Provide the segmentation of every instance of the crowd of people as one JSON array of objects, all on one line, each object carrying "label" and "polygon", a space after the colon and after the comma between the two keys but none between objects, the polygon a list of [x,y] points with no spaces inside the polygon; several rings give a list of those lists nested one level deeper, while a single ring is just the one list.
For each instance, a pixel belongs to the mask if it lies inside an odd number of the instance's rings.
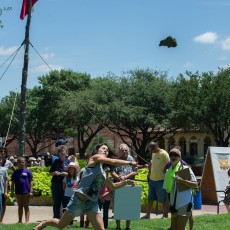
[{"label": "crowd of people", "polygon": [[[107,144],[103,143],[96,145],[86,162],[86,166],[80,169],[74,149],[68,149],[62,142],[56,145],[57,150],[52,159],[52,163],[50,168],[52,199],[53,201],[53,218],[42,222],[33,229],[40,230],[48,226],[52,226],[61,229],[73,224],[73,219],[80,215],[80,227],[87,227],[88,229],[90,222],[94,229],[103,230],[108,228],[108,214],[112,199],[114,195],[113,191],[127,185],[135,186],[135,176],[138,172],[138,165],[131,155],[129,147],[125,144],[120,144],[118,153],[112,153]],[[190,230],[193,229],[192,203],[193,195],[193,191],[198,185],[195,175],[189,166],[181,158],[180,146],[174,146],[169,153],[162,149],[154,142],[150,142],[148,148],[151,155],[151,162],[146,166],[149,168],[148,179],[148,199],[147,214],[140,219],[149,219],[152,206],[154,201],[161,203],[163,210],[163,218],[168,218],[168,213],[171,212],[171,224],[168,229],[171,230],[184,230],[189,219]],[[9,182],[11,179],[11,196],[16,197],[18,205],[18,222],[22,223],[23,210],[25,214],[25,223],[29,223],[30,212],[29,207],[29,203],[30,199],[33,195],[33,176],[30,170],[26,166],[26,159],[23,157],[18,157],[16,167],[13,161],[7,160],[7,148],[0,147],[0,191],[2,195],[0,198],[0,223],[2,223],[6,208],[6,199],[9,191]],[[187,170],[190,177],[185,179],[179,174],[182,170]],[[121,230],[121,220],[116,220],[116,230]],[[130,220],[126,220],[126,230],[130,230]],[[229,195],[225,203],[226,207],[229,213]],[[13,171],[11,178],[8,178],[8,169]],[[100,213],[103,208],[103,215]],[[108,176],[109,172],[112,178]]]}]

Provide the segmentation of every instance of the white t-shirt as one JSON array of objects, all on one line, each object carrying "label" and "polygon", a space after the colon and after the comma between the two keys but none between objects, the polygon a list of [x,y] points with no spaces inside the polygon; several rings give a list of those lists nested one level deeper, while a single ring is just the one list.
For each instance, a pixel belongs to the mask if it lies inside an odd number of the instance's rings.
[{"label": "white t-shirt", "polygon": [[8,170],[9,169],[13,166],[13,163],[11,161],[7,160],[6,161],[4,167],[5,168]]},{"label": "white t-shirt", "polygon": [[69,179],[68,177],[68,180],[66,176],[63,180],[64,183],[65,181],[66,185],[64,196],[70,197],[74,194],[76,190],[78,185],[77,183],[78,179],[76,179],[74,180],[73,178]]},{"label": "white t-shirt", "polygon": [[5,167],[0,166],[0,194],[4,194],[4,185],[7,178],[8,177],[7,170]]}]

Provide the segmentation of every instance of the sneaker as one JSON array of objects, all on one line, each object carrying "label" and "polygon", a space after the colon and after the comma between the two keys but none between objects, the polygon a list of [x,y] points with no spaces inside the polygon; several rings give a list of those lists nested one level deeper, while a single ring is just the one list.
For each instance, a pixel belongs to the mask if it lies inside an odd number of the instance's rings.
[{"label": "sneaker", "polygon": [[150,216],[146,215],[142,217],[140,218],[142,219],[150,219]]}]

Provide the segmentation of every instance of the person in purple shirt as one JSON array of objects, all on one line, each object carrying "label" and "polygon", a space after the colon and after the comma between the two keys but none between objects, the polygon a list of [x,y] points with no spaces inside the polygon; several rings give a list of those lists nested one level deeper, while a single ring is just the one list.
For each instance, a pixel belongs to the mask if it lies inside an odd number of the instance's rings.
[{"label": "person in purple shirt", "polygon": [[32,172],[26,168],[25,163],[26,162],[24,157],[18,157],[17,163],[18,167],[13,173],[11,178],[12,182],[11,191],[11,195],[13,198],[15,193],[18,205],[18,216],[19,220],[18,223],[22,223],[23,210],[24,208],[25,214],[25,223],[29,223],[30,212],[29,207],[29,201],[31,197],[32,199],[33,193],[33,185],[32,181],[33,177]]}]

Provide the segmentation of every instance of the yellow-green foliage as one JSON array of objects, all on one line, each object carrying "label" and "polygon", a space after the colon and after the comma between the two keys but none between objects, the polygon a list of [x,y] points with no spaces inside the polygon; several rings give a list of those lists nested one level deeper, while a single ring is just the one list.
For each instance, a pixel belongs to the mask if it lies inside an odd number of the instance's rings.
[{"label": "yellow-green foliage", "polygon": [[[136,182],[137,185],[141,185],[142,187],[142,193],[141,202],[142,206],[146,207],[148,203],[148,184],[147,180],[148,170],[147,168],[143,168],[138,170],[138,175],[135,176]],[[154,202],[153,205],[154,208],[156,206],[156,202]],[[137,181],[140,180],[142,181]]]},{"label": "yellow-green foliage", "polygon": [[144,168],[143,169],[139,169],[138,171],[138,175],[135,176],[135,179],[139,180],[143,180],[141,181],[136,181],[137,186],[138,185],[141,185],[142,187],[142,191],[141,204],[145,206],[147,205],[148,201],[148,185],[147,181],[148,169]]},{"label": "yellow-green foliage", "polygon": [[29,170],[32,172],[33,176],[33,188],[34,194],[39,193],[41,190],[41,196],[46,197],[50,197],[52,196],[51,191],[51,177],[49,174],[49,167],[41,167],[36,166],[32,167],[29,167]]}]

